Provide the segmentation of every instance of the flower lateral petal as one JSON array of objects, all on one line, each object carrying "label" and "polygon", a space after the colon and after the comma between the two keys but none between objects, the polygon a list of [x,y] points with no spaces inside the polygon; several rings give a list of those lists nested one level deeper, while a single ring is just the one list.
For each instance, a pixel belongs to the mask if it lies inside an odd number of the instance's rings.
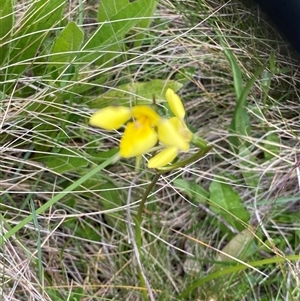
[{"label": "flower lateral petal", "polygon": [[128,122],[120,143],[120,156],[124,158],[128,158],[138,156],[146,153],[153,147],[154,147],[158,140],[156,131],[150,126],[144,125],[137,122]]},{"label": "flower lateral petal", "polygon": [[175,147],[168,147],[160,152],[149,160],[148,164],[148,168],[159,168],[164,166],[168,164],[174,160],[178,154],[178,149]]},{"label": "flower lateral petal", "polygon": [[158,127],[158,138],[160,142],[167,146],[172,146],[177,148],[180,150],[184,151],[188,151],[189,149],[189,141],[186,140],[184,136],[181,135],[180,130],[174,125],[174,121],[170,119],[165,119],[160,122],[160,123]]},{"label": "flower lateral petal", "polygon": [[94,113],[90,118],[89,123],[91,126],[98,127],[103,129],[108,130],[118,129],[128,121],[131,117],[131,112],[130,108],[122,106],[110,106],[102,109]]},{"label": "flower lateral petal", "polygon": [[193,137],[193,134],[188,128],[184,121],[176,117],[173,117],[169,119],[169,120],[173,125],[176,130],[180,135],[183,139],[189,143],[190,143]]},{"label": "flower lateral petal", "polygon": [[180,98],[172,89],[168,88],[165,95],[169,105],[171,109],[175,116],[182,120],[184,119],[185,115],[185,110],[182,102]]}]

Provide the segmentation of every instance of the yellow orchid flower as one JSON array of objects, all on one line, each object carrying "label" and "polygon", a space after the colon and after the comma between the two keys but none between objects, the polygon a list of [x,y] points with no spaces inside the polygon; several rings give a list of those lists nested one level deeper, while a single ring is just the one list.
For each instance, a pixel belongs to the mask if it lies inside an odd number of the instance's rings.
[{"label": "yellow orchid flower", "polygon": [[166,98],[172,111],[175,116],[168,119],[160,117],[155,110],[148,106],[144,105],[139,105],[135,106],[131,109],[124,106],[110,106],[102,109],[93,114],[89,120],[90,125],[108,130],[118,129],[126,124],[125,130],[120,142],[120,156],[124,158],[138,157],[148,152],[159,142],[162,144],[163,150],[148,161],[148,168],[157,168],[162,167],[173,161],[180,151],[188,152],[193,135],[184,122],[185,110],[180,98],[170,87],[166,92]]},{"label": "yellow orchid flower", "polygon": [[118,129],[133,117],[133,121],[126,124],[126,127],[120,143],[120,156],[126,158],[138,156],[147,153],[150,149],[154,147],[158,140],[158,137],[155,128],[159,124],[161,117],[151,108],[147,106],[136,106],[131,109],[127,107],[119,106],[109,106],[98,111],[91,116],[89,121],[90,125],[108,130]]}]

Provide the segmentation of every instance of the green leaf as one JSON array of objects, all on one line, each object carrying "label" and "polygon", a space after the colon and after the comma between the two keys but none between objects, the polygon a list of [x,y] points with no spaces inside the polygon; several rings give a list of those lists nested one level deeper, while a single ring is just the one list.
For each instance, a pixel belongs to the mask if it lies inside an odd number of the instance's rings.
[{"label": "green leaf", "polygon": [[[59,293],[59,289],[56,289],[52,287],[46,287],[45,290],[47,294],[48,294],[51,299],[51,300],[60,301],[64,301],[65,299],[65,297],[61,296],[60,291]],[[50,276],[46,275],[48,276],[47,278]],[[50,277],[49,279],[51,279]]]},{"label": "green leaf", "polygon": [[11,0],[2,0],[0,11],[0,37],[1,43],[4,39],[6,40],[9,36],[8,34],[10,33],[13,27],[13,16],[14,18],[13,9],[13,1]]},{"label": "green leaf", "polygon": [[69,299],[71,301],[79,301],[84,300],[84,298],[86,295],[84,290],[83,287],[77,287],[79,288],[75,288],[72,292]]},{"label": "green leaf", "polygon": [[100,98],[94,100],[88,104],[90,108],[102,108],[111,105],[129,105],[131,100],[135,101],[136,104],[153,104],[153,95],[157,103],[165,102],[165,92],[167,88],[172,88],[176,93],[182,86],[182,84],[176,81],[172,80],[162,80],[156,79],[148,82],[140,82],[127,84],[119,86],[109,91]]},{"label": "green leaf", "polygon": [[280,139],[276,133],[274,132],[272,132],[266,136],[266,140],[264,144],[264,156],[266,160],[270,160],[279,155],[280,153]]},{"label": "green leaf", "polygon": [[107,179],[107,182],[101,185],[101,190],[104,190],[100,193],[102,198],[101,202],[103,205],[105,210],[108,210],[116,208],[125,204],[125,199],[126,201],[124,190],[120,189],[116,183],[109,179]]},{"label": "green leaf", "polygon": [[206,203],[209,196],[209,192],[201,186],[196,183],[193,181],[189,181],[182,179],[175,179],[173,183],[176,189],[182,190],[194,204],[200,203],[204,204]]},{"label": "green leaf", "polygon": [[246,137],[250,136],[251,132],[251,126],[249,116],[247,109],[247,97],[256,80],[261,73],[265,69],[265,65],[259,67],[251,78],[246,83],[245,87],[243,87],[242,73],[237,61],[234,55],[230,49],[228,49],[224,40],[220,35],[220,41],[224,49],[225,55],[230,64],[231,69],[233,76],[234,87],[237,101],[232,119],[229,130],[232,134],[229,139],[232,148],[235,153],[237,153],[240,145],[247,145],[243,136]]},{"label": "green leaf", "polygon": [[267,101],[269,97],[269,92],[271,85],[272,78],[274,74],[276,71],[275,56],[273,52],[270,57],[269,64],[269,70],[265,70],[262,72],[261,79],[261,86],[263,93],[262,107],[261,105],[260,107],[261,112],[262,110],[262,114],[265,114],[265,112],[267,109]]},{"label": "green leaf", "polygon": [[15,40],[10,57],[10,64],[17,63],[9,73],[14,74],[22,74],[27,67],[31,64],[44,40],[49,36],[52,31],[52,28],[58,25],[62,20],[64,8],[67,2],[64,0],[40,0],[33,3],[20,21],[20,27],[11,38]]},{"label": "green leaf", "polygon": [[103,0],[105,1],[101,1],[98,11],[98,21],[100,22],[104,22],[110,19],[129,4],[128,0]]},{"label": "green leaf", "polygon": [[241,159],[241,171],[243,175],[245,181],[250,187],[255,188],[259,185],[259,182],[260,178],[258,172],[254,170],[255,171],[250,170],[258,166],[258,162],[257,164],[255,157],[252,154],[250,150],[250,149],[245,146],[240,146],[239,156]]},{"label": "green leaf", "polygon": [[42,162],[46,164],[49,168],[55,172],[60,173],[68,172],[77,170],[88,165],[89,161],[85,158],[78,152],[74,150],[71,150],[63,148],[64,149],[61,149],[56,153],[42,157],[42,156],[35,159]]},{"label": "green leaf", "polygon": [[[247,109],[247,98],[248,94],[253,86],[255,81],[260,73],[261,73],[266,66],[260,66],[256,71],[254,75],[248,80],[240,95],[238,96],[236,105],[230,127],[230,132],[234,135],[230,137],[231,146],[232,145],[235,152],[237,152],[240,145],[246,144],[246,147],[248,143],[244,143],[244,139],[243,136],[246,137],[250,136],[251,132],[251,127],[249,115]],[[242,137],[237,137],[236,135],[240,136]]]},{"label": "green leaf", "polygon": [[[98,21],[101,22],[100,26],[86,45],[84,50],[92,50],[91,54],[84,55],[84,61],[88,63],[92,61],[98,65],[111,64],[114,57],[122,54],[124,45],[122,41],[127,33],[137,24],[138,24],[143,17],[147,15],[152,8],[149,4],[149,0],[137,0],[132,2],[127,0],[102,0],[99,8]],[[116,50],[120,49],[120,54],[111,54],[107,57],[103,56],[109,51]]]},{"label": "green leaf", "polygon": [[142,32],[135,36],[135,41],[133,47],[133,48],[137,48],[141,46],[146,35],[146,29],[149,28],[150,25],[152,21],[151,17],[152,17],[155,11],[158,1],[156,0],[149,0],[148,3],[148,10],[141,19],[141,21],[135,26],[138,28],[144,29],[143,32]]},{"label": "green leaf", "polygon": [[80,221],[76,218],[77,219],[73,218],[66,220],[63,224],[66,228],[71,230],[75,238],[75,236],[82,238],[88,239],[92,241],[100,241],[102,238],[99,234],[100,231],[95,231],[95,227],[98,227],[96,223],[96,225],[90,225],[87,220],[84,222]]},{"label": "green leaf", "polygon": [[98,151],[94,152],[91,154],[90,153],[87,149],[87,151],[91,156],[91,160],[95,163],[98,164],[117,154],[120,150],[118,146],[117,148],[111,148],[106,151]]},{"label": "green leaf", "polygon": [[268,94],[268,90],[269,92],[272,76],[272,75],[268,70],[264,70],[261,75],[261,86],[263,90],[266,94]]},{"label": "green leaf", "polygon": [[244,227],[241,222],[248,222],[250,215],[248,211],[244,207],[241,199],[239,195],[230,185],[216,181],[215,180],[211,182],[209,189],[210,193],[210,203],[211,201],[210,209],[217,214],[221,215],[227,222],[234,226],[237,230],[242,231]]},{"label": "green leaf", "polygon": [[238,99],[240,99],[242,95],[243,91],[243,84],[242,73],[240,68],[234,55],[232,51],[226,47],[224,42],[223,41],[224,52],[228,61],[229,61],[231,69],[233,76],[233,81],[236,97]]},{"label": "green leaf", "polygon": [[[125,204],[126,198],[125,191],[121,189],[120,188],[116,183],[111,180],[108,180],[107,182],[103,184],[99,187],[101,190],[101,199],[99,200],[103,206],[105,210],[108,210],[115,209]],[[121,215],[121,211],[110,213],[109,213],[105,215],[105,219],[106,221],[111,227],[120,229],[121,227],[122,229],[126,228],[126,226],[123,220]]]},{"label": "green leaf", "polygon": [[66,63],[70,63],[74,60],[77,55],[77,51],[79,50],[83,40],[84,34],[82,30],[77,26],[75,22],[70,22],[62,31],[55,41],[51,52],[50,63],[58,68],[62,67]]},{"label": "green leaf", "polygon": [[[120,188],[118,184],[110,178],[103,175],[99,174],[88,180],[82,186],[87,192],[87,198],[90,194],[90,191],[101,191],[99,201],[101,205],[103,210],[107,210],[110,211],[124,205],[126,200],[126,194],[124,190]],[[122,211],[117,210],[116,212],[108,212],[105,216],[105,220],[107,224],[114,228],[118,228],[118,229],[126,227],[122,219]]]},{"label": "green leaf", "polygon": [[0,15],[0,45],[1,43],[0,50],[0,65],[1,67],[6,57],[8,49],[9,49],[9,43],[5,44],[4,43],[8,41],[9,42],[11,38],[11,34],[13,27],[14,10],[13,9],[13,1],[11,0],[2,0],[1,2]]},{"label": "green leaf", "polygon": [[225,255],[227,254],[231,256],[239,259],[244,260],[255,252],[256,248],[255,244],[254,239],[253,233],[247,229],[244,229],[244,230],[233,237],[225,246],[222,250],[223,253],[218,253],[217,256],[217,260],[220,261],[234,261],[234,259],[227,256]]}]

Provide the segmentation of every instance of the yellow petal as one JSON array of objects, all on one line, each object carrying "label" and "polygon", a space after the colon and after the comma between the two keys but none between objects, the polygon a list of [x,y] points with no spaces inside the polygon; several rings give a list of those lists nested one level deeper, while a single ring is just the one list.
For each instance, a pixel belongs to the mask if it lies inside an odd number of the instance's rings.
[{"label": "yellow petal", "polygon": [[155,156],[149,160],[148,165],[149,168],[157,168],[162,167],[166,165],[174,160],[178,153],[178,149],[175,147],[168,147],[160,152]]},{"label": "yellow petal", "polygon": [[159,123],[160,117],[156,112],[156,111],[151,108],[151,107],[143,105],[139,105],[141,106],[134,106],[132,109],[132,115],[135,119],[140,121],[141,123],[145,123],[153,125],[157,125]]},{"label": "yellow petal", "polygon": [[154,147],[157,142],[157,134],[154,129],[150,126],[144,126],[137,122],[129,122],[127,125],[120,143],[120,153],[121,157],[128,158],[133,157],[147,153],[152,147]]},{"label": "yellow petal", "polygon": [[190,143],[193,137],[193,134],[188,128],[184,121],[176,117],[173,117],[168,120],[173,124],[173,125],[183,139],[189,143]]},{"label": "yellow petal", "polygon": [[185,111],[184,107],[180,98],[172,89],[168,88],[165,95],[169,105],[174,115],[180,119],[184,119],[185,115]]},{"label": "yellow petal", "polygon": [[102,109],[93,114],[90,118],[89,123],[90,125],[108,130],[118,129],[128,121],[131,117],[131,112],[130,108],[122,106],[110,106]]},{"label": "yellow petal", "polygon": [[160,142],[167,146],[173,146],[183,151],[188,151],[189,149],[189,141],[186,140],[181,134],[179,130],[179,129],[174,126],[174,121],[171,121],[171,119],[163,119],[158,126],[158,138]]}]

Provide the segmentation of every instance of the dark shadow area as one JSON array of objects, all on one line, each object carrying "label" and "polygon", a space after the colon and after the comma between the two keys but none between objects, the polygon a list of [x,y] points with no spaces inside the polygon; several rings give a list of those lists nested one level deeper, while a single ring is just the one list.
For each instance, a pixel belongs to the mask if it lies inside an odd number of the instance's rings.
[{"label": "dark shadow area", "polygon": [[280,33],[286,38],[296,51],[300,54],[300,39],[299,35],[300,29],[300,0],[252,0],[257,3],[261,8],[270,18],[273,23],[277,28]]}]

